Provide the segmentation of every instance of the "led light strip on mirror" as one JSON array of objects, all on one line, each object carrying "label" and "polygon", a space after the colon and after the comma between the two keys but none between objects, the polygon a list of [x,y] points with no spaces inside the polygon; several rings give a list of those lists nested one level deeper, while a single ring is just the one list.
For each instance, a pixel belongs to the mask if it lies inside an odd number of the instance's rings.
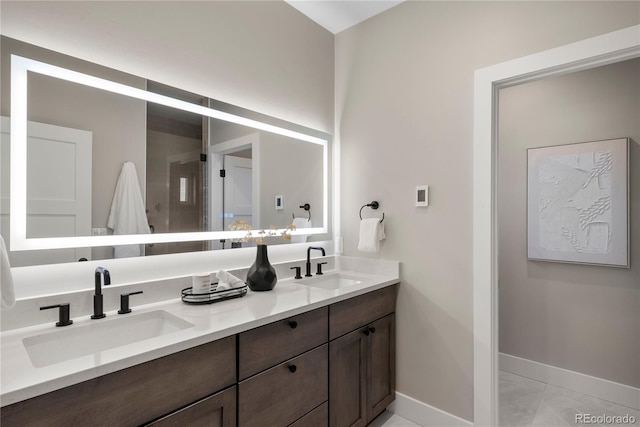
[{"label": "led light strip on mirror", "polygon": [[19,251],[106,246],[226,239],[241,238],[246,235],[246,231],[219,231],[122,235],[62,237],[48,238],[27,238],[27,111],[28,71],[145,101],[150,102],[233,123],[323,146],[323,226],[294,231],[290,234],[322,234],[328,232],[328,139],[314,136],[207,107],[194,104],[158,94],[16,55],[11,55],[11,133],[10,238],[10,251]]}]

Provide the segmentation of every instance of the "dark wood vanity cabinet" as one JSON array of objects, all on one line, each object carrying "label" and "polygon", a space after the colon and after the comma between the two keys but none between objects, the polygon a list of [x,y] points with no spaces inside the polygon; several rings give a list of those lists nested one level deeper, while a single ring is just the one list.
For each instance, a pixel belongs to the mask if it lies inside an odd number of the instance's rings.
[{"label": "dark wood vanity cabinet", "polygon": [[328,422],[328,402],[326,402],[321,405],[294,423],[288,427],[312,427],[327,426]]},{"label": "dark wood vanity cabinet", "polygon": [[330,344],[330,427],[350,426],[354,427],[365,426],[381,413],[394,400],[395,390],[395,305],[395,287],[391,287],[333,305],[330,310],[330,325],[337,325],[330,333],[333,337],[344,331],[345,323],[356,328],[351,331],[332,340]]},{"label": "dark wood vanity cabinet", "polygon": [[225,390],[208,397],[146,425],[146,426],[151,427],[236,427],[236,385]]},{"label": "dark wood vanity cabinet", "polygon": [[[239,408],[238,427],[287,426],[296,422],[328,400],[328,307],[323,307],[239,334],[239,365],[238,404]],[[328,425],[326,420],[315,425]],[[316,419],[323,414],[316,414]]]},{"label": "dark wood vanity cabinet", "polygon": [[92,425],[101,426],[136,426],[277,427],[364,426],[383,411],[394,398],[395,378],[395,300],[397,284],[228,337],[144,363],[1,408],[0,413],[2,427],[24,426],[63,427]]},{"label": "dark wood vanity cabinet", "polygon": [[[26,426],[63,427],[92,425],[125,427],[143,425],[179,409],[184,408],[236,383],[236,336],[231,336],[134,366],[1,408],[0,413],[2,427],[22,427]],[[232,397],[235,403],[235,391]]]},{"label": "dark wood vanity cabinet", "polygon": [[262,326],[242,333],[238,334],[239,357],[238,361],[239,381],[247,378],[284,361],[323,344],[328,341],[328,306],[317,309]]}]

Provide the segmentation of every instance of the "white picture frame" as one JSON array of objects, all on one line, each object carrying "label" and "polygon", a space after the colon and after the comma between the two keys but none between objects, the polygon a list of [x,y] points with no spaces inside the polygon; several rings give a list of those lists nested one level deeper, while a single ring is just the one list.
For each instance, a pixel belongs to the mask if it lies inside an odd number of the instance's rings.
[{"label": "white picture frame", "polygon": [[527,149],[527,240],[528,260],[591,264],[629,268],[629,202],[628,162],[629,138],[607,140]]}]

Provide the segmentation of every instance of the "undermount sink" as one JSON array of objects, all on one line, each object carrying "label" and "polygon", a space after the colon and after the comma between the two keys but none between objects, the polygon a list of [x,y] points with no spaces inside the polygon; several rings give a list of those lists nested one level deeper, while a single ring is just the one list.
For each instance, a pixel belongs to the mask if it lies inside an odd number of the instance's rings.
[{"label": "undermount sink", "polygon": [[55,332],[37,335],[23,339],[23,343],[34,367],[38,368],[138,342],[168,334],[195,326],[194,325],[163,310],[159,310],[145,313],[129,315],[114,319],[96,320],[92,323],[81,326],[69,326]]},{"label": "undermount sink", "polygon": [[312,278],[299,280],[296,283],[325,289],[334,290],[345,288],[364,283],[362,279],[357,277],[338,273],[333,273],[320,276],[316,276]]}]

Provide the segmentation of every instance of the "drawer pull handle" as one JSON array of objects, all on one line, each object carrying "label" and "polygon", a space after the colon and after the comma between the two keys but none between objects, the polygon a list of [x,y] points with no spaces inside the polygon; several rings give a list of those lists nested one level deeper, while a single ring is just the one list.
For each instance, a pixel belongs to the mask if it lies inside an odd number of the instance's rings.
[{"label": "drawer pull handle", "polygon": [[297,328],[298,324],[297,321],[290,321],[289,324],[289,326],[293,329]]},{"label": "drawer pull handle", "polygon": [[369,330],[371,333],[375,333],[376,331],[375,327],[370,327]]},{"label": "drawer pull handle", "polygon": [[289,365],[288,368],[291,373],[295,373],[297,369],[297,366],[295,365]]},{"label": "drawer pull handle", "polygon": [[365,336],[369,336],[370,335],[370,331],[369,328],[367,328],[362,331]]}]

